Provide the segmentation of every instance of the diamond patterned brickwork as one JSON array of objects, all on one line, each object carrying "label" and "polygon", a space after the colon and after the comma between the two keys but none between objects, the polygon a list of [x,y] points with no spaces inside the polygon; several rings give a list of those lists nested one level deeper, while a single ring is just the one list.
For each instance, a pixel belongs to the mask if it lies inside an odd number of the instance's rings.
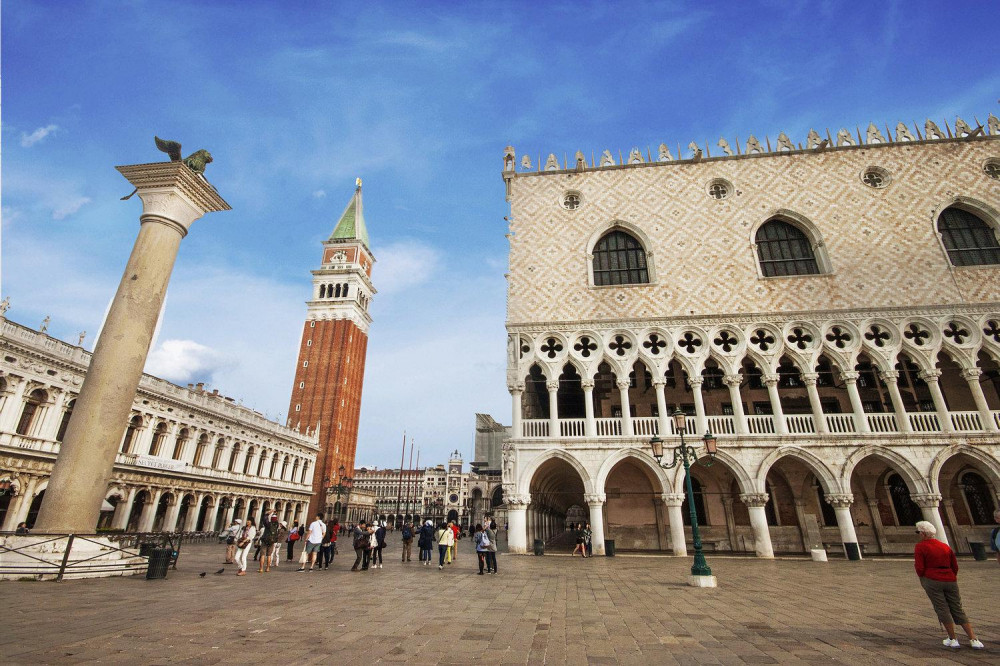
[{"label": "diamond patterned brickwork", "polygon": [[[991,136],[974,140],[922,142],[792,153],[561,172],[512,175],[510,197],[512,210],[508,312],[508,323],[591,321],[710,315],[1000,302],[1000,267],[951,268],[936,232],[937,214],[960,197],[982,203],[986,209],[1000,209],[1000,182],[982,173],[986,159],[1000,157],[1000,143]],[[820,277],[760,278],[752,243],[753,230],[781,209],[808,219],[820,233],[833,272]],[[618,219],[646,235],[655,277],[651,285],[594,288],[589,286],[587,246]],[[891,184],[875,190],[862,182],[861,173],[873,165],[890,173]],[[725,200],[715,200],[706,193],[707,184],[720,177],[732,183],[735,191]],[[582,203],[578,210],[563,209],[560,198],[568,190],[580,191]]]}]

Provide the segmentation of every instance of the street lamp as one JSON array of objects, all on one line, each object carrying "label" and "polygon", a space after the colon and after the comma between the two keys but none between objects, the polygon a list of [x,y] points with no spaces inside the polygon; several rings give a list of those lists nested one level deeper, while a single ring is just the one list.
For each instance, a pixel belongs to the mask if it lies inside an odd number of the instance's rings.
[{"label": "street lamp", "polygon": [[340,504],[340,518],[342,521],[345,519],[346,513],[344,504],[340,503],[340,498],[342,494],[346,494],[350,489],[352,484],[353,478],[344,476],[346,469],[344,465],[341,465],[338,470],[338,484],[331,489],[336,489],[337,495],[337,503]]},{"label": "street lamp", "polygon": [[[691,574],[697,581],[701,584],[707,583],[712,577],[711,570],[705,559],[699,532],[690,468],[691,462],[698,462],[698,455],[694,447],[686,445],[685,438],[687,415],[679,409],[671,414],[676,432],[680,435],[681,444],[673,449],[673,460],[669,463],[663,463],[664,449],[664,441],[655,435],[650,441],[653,456],[663,469],[675,468],[679,462],[683,462],[686,484],[686,493],[689,509],[695,553]],[[707,430],[702,439],[710,459],[702,464],[710,467],[717,452],[717,438]]]}]

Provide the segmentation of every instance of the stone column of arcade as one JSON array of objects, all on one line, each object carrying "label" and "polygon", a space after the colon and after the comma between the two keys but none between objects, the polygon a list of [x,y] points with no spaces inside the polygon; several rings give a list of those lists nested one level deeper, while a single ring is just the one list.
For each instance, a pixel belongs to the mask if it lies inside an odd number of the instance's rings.
[{"label": "stone column of arcade", "polygon": [[911,498],[921,509],[924,520],[932,523],[935,527],[937,531],[935,538],[944,543],[949,544],[948,537],[942,520],[940,514],[939,508],[942,497],[938,494],[930,493],[925,494],[912,494]]},{"label": "stone column of arcade", "polygon": [[603,507],[606,500],[606,495],[602,493],[600,494],[588,494],[585,498],[589,507],[589,519],[591,531],[591,537],[592,551],[593,555],[605,555],[605,539],[604,528]]},{"label": "stone column of arcade", "polygon": [[123,435],[146,360],[181,240],[193,222],[208,212],[231,210],[207,180],[182,161],[116,167],[135,186],[143,206],[139,232],[95,349],[44,498],[36,526],[36,532],[57,533],[90,533],[94,531],[114,464],[116,451]]},{"label": "stone column of arcade", "polygon": [[851,510],[853,502],[853,494],[830,494],[825,496],[825,501],[834,508],[842,543],[845,550],[845,554],[849,560],[860,560],[862,557]]},{"label": "stone column of arcade", "polygon": [[508,552],[515,554],[522,554],[527,553],[527,508],[530,503],[530,495],[513,495],[506,498],[508,522]]},{"label": "stone column of arcade", "polygon": [[750,494],[741,494],[740,498],[747,507],[754,536],[755,551],[758,557],[763,558],[774,559],[774,553],[765,511],[765,507],[769,499],[768,493],[754,493]]},{"label": "stone column of arcade", "polygon": [[667,493],[662,496],[663,502],[667,508],[670,533],[670,539],[672,552],[676,556],[687,556],[686,537],[683,520],[682,506],[685,499],[685,495],[681,493]]}]

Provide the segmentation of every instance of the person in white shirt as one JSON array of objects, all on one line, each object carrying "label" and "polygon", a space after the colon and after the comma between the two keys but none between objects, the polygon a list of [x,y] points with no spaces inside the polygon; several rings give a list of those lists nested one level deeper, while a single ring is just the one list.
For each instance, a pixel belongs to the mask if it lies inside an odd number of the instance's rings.
[{"label": "person in white shirt", "polygon": [[[305,548],[309,558],[309,567],[308,571],[312,571],[318,556],[321,550],[323,540],[326,530],[326,526],[324,520],[324,516],[321,512],[312,523],[308,526]],[[296,571],[301,572],[306,571],[304,565]]]},{"label": "person in white shirt", "polygon": [[257,533],[257,529],[252,518],[248,518],[237,539],[237,550],[235,556],[235,561],[238,568],[237,575],[241,576],[246,575],[247,561],[247,556],[250,549],[253,548],[253,543]]}]

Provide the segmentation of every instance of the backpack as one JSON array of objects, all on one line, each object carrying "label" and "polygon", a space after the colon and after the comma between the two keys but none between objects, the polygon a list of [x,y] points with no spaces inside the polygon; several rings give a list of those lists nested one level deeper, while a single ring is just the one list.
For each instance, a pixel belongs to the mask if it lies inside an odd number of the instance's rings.
[{"label": "backpack", "polygon": [[487,548],[491,545],[490,539],[486,531],[485,530],[479,534],[481,535],[480,539],[480,544],[482,548]]},{"label": "backpack", "polygon": [[407,525],[402,528],[402,536],[403,540],[407,540],[412,539],[412,532],[411,528]]},{"label": "backpack", "polygon": [[353,543],[354,549],[364,549],[366,545],[368,537],[366,533],[362,532],[362,533],[355,537]]},{"label": "backpack", "polygon": [[991,536],[991,546],[992,550],[996,551],[1000,551],[1000,527],[993,529]]}]

